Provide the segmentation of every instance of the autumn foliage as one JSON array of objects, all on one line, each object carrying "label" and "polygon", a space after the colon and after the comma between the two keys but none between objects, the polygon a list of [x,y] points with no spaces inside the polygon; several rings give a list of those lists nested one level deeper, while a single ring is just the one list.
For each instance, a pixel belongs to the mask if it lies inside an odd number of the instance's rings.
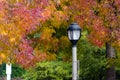
[{"label": "autumn foliage", "polygon": [[66,47],[69,46],[69,42],[67,45],[66,33],[68,32],[64,32],[69,24],[74,21],[78,22],[82,28],[83,30],[87,30],[89,35],[88,36],[89,41],[95,45],[99,46],[100,47],[104,46],[106,42],[108,42],[112,44],[115,48],[119,50],[120,48],[120,26],[119,28],[120,20],[120,1],[118,0],[66,0],[1,0],[0,3],[0,56],[0,62],[15,62],[20,64],[24,66],[25,67],[33,66],[36,62],[47,60],[55,60],[58,52],[63,45],[66,44],[65,48]]},{"label": "autumn foliage", "polygon": [[[33,49],[30,45],[31,41],[27,40],[27,35],[33,31],[35,31],[39,25],[43,22],[48,19],[51,14],[47,14],[47,17],[46,14],[48,10],[47,3],[47,1],[44,1],[38,2],[42,4],[42,6],[39,6],[37,2],[39,1],[35,1],[34,3],[36,3],[34,7],[30,7],[34,5],[30,4],[29,5],[24,2],[14,2],[14,0],[12,5],[11,2],[7,1],[1,1],[0,4],[0,52],[1,56],[0,61],[4,61],[6,62],[14,60],[14,58],[17,58],[16,62],[23,64],[23,63],[28,64],[23,60],[27,61],[31,61],[31,58],[32,60],[34,56],[32,55],[33,53]],[[37,57],[36,55],[35,57]],[[22,61],[21,59],[22,57]],[[20,57],[17,57],[18,56]]]},{"label": "autumn foliage", "polygon": [[58,44],[59,40],[55,37],[53,37],[53,34],[56,33],[55,29],[58,29],[62,21],[68,20],[68,18],[66,10],[68,10],[68,7],[64,4],[60,4],[63,3],[65,2],[63,1],[61,1],[43,0],[2,0],[0,2],[0,63],[5,62],[14,62],[22,65],[22,66],[26,68],[30,66],[33,66],[37,62],[47,60],[55,60],[56,58],[56,53],[58,49]]},{"label": "autumn foliage", "polygon": [[119,32],[120,26],[119,28],[120,16],[120,8],[119,10],[120,6],[120,1],[118,0],[73,0],[73,4],[70,4],[73,6],[71,6],[74,11],[76,11],[75,15],[76,15],[74,20],[78,22],[81,26],[82,27],[84,28],[82,29],[88,29],[90,33],[89,38],[90,42],[92,42],[94,44],[99,46],[100,47],[104,45],[104,43],[108,42],[112,44],[112,45],[117,47],[118,49],[120,46],[119,46],[120,41],[120,37],[117,35],[120,35],[120,30]]}]

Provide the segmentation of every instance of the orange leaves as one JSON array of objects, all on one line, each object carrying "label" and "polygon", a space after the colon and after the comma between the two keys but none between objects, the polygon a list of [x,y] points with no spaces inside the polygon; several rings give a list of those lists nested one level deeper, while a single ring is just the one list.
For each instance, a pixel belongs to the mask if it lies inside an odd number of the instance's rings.
[{"label": "orange leaves", "polygon": [[42,12],[41,15],[42,15],[42,19],[45,21],[51,18],[51,16],[53,13],[55,9],[55,6],[52,4],[51,4],[45,8]]},{"label": "orange leaves", "polygon": [[[39,50],[35,48],[33,53],[34,57],[37,61],[45,61],[47,58],[47,54],[43,52],[42,52]],[[37,63],[37,62],[36,61],[36,63]]]},{"label": "orange leaves", "polygon": [[100,47],[104,44],[105,40],[106,42],[108,37],[106,36],[108,36],[108,32],[107,28],[105,28],[102,22],[98,17],[97,19],[95,19],[93,23],[92,30],[90,31],[92,31],[89,37],[89,40],[96,45],[98,45]]},{"label": "orange leaves", "polygon": [[61,23],[59,22],[66,21],[68,18],[67,14],[63,11],[55,11],[52,15],[53,17],[51,19],[53,25],[57,28],[59,28]]}]

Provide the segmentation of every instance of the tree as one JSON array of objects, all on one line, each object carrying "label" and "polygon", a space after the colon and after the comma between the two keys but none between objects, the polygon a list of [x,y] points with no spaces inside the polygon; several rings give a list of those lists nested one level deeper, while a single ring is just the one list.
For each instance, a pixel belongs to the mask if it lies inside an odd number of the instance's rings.
[{"label": "tree", "polygon": [[0,2],[1,11],[0,12],[4,15],[0,15],[0,19],[1,21],[0,26],[1,40],[0,40],[1,56],[0,60],[6,62],[15,62],[19,64],[20,64],[26,68],[26,67],[33,66],[36,62],[44,60],[55,60],[58,49],[59,37],[58,35],[62,36],[61,34],[57,34],[56,36],[56,31],[58,31],[59,30],[61,26],[64,27],[62,24],[67,24],[63,21],[67,21],[68,19],[67,12],[66,12],[68,9],[66,2],[67,4],[67,0],[65,1],[61,1],[43,0],[34,0],[36,1],[30,0],[25,0],[27,1],[21,0],[4,0]]},{"label": "tree", "polygon": [[[115,53],[115,49],[118,50],[120,50],[120,36],[119,38],[120,32],[120,25],[119,27],[120,21],[120,4],[119,6],[120,2],[119,0],[83,0],[73,0],[71,6],[72,4],[71,9],[73,11],[73,15],[76,15],[74,19],[76,21],[80,24],[83,29],[87,29],[89,33],[89,34],[88,38],[90,42],[100,47],[107,45],[106,46],[106,56],[108,60],[114,61],[116,57]],[[113,64],[109,64],[108,62],[109,67],[106,72],[106,80],[115,80],[115,71],[114,62]],[[112,63],[111,61],[110,63]]]},{"label": "tree", "polygon": [[[52,60],[56,60],[60,50],[61,50],[59,46],[62,46],[61,42],[62,42],[61,36],[62,37],[64,36],[67,40],[66,34],[66,30],[68,25],[69,15],[68,16],[69,12],[67,11],[68,9],[68,5],[67,5],[64,3],[68,1],[67,0],[58,2],[50,0],[51,6],[49,6],[49,8],[51,11],[51,17],[45,22],[41,24],[41,27],[34,32],[28,35],[28,39],[29,37],[31,41],[32,39],[33,45],[32,44],[33,48],[38,50],[47,54],[47,59],[48,61]],[[64,39],[63,42],[65,42]]]},{"label": "tree", "polygon": [[[3,0],[1,1],[0,2],[0,62],[15,62],[23,64],[24,66],[25,67],[27,67],[29,63],[30,66],[31,64],[32,66],[34,62],[35,64],[35,61],[39,61],[40,60],[36,60],[34,61],[34,59],[38,59],[41,57],[36,55],[33,55],[33,51],[34,51],[31,45],[31,40],[27,39],[27,35],[38,29],[39,25],[48,19],[50,19],[49,18],[51,14],[50,12],[51,12],[50,8],[48,7],[51,5],[47,3],[50,3],[46,0],[39,1],[37,0],[33,2],[35,4],[29,4],[29,1],[13,0]],[[41,54],[42,57],[44,57],[43,59],[44,61],[45,55]],[[27,61],[27,65],[24,65],[25,63],[23,63]],[[31,61],[33,60],[33,63],[28,62]],[[28,59],[23,59],[23,58],[27,58]],[[48,4],[49,6],[47,6]],[[37,57],[39,58],[36,58]]]}]

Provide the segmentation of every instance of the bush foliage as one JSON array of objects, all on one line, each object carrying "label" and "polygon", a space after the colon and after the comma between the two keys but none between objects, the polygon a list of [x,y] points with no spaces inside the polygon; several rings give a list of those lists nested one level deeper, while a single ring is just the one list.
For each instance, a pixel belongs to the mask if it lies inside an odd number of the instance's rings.
[{"label": "bush foliage", "polygon": [[71,71],[72,68],[71,63],[59,61],[53,61],[49,62],[42,62],[41,64],[41,62],[36,65],[36,67],[29,69],[24,76],[24,80],[71,80],[72,74],[72,69]]}]

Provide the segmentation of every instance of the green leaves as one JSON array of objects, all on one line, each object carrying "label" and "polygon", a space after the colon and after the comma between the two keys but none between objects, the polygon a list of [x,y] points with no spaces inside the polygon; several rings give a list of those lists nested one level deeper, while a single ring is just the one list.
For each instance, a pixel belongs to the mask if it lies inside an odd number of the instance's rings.
[{"label": "green leaves", "polygon": [[24,76],[24,80],[28,80],[31,79],[34,80],[32,79],[37,80],[68,80],[72,77],[72,73],[71,70],[72,72],[71,68],[72,70],[71,63],[58,61],[50,61],[52,62],[47,62],[39,63],[33,68],[32,68],[26,72],[26,74]]},{"label": "green leaves", "polygon": [[105,51],[105,48],[103,47],[101,48],[94,46],[88,42],[87,37],[85,37],[89,34],[88,33],[87,31],[83,31],[82,34],[82,38],[81,36],[79,43],[78,41],[77,52],[78,55],[77,55],[80,62],[80,67],[79,65],[80,70],[80,74],[79,75],[81,80],[104,80],[105,71],[106,67]]}]

